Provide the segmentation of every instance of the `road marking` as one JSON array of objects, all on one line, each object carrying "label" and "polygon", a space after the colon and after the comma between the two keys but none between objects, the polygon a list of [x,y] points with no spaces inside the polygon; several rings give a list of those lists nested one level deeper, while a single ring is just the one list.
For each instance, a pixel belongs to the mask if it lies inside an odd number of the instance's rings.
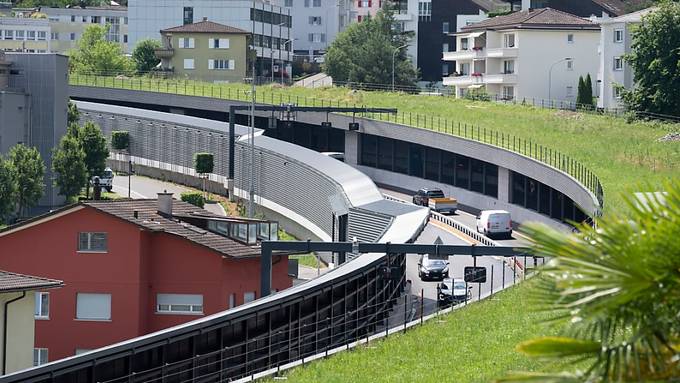
[{"label": "road marking", "polygon": [[435,220],[430,220],[429,223],[439,228],[452,234],[465,242],[469,244],[479,244],[478,242],[453,227],[440,222]]}]

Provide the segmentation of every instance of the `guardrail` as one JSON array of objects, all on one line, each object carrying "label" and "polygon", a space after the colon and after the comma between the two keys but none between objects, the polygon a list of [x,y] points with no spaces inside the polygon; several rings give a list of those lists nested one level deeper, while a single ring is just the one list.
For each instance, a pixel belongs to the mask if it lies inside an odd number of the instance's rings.
[{"label": "guardrail", "polygon": [[[559,151],[539,144],[530,140],[483,127],[443,118],[408,112],[400,112],[387,115],[364,113],[360,117],[431,130],[494,146],[526,156],[570,175],[594,195],[601,211],[604,205],[604,190],[598,177],[582,163]],[[72,74],[70,80],[70,85],[88,86],[156,92],[226,99],[247,102],[252,100],[248,86],[241,84],[216,84],[187,80],[163,80],[145,77],[132,78],[79,74]],[[266,104],[294,104],[304,106],[315,106],[360,107],[364,106],[336,100],[327,100],[281,92],[274,89],[260,89],[256,93],[256,102]]]}]

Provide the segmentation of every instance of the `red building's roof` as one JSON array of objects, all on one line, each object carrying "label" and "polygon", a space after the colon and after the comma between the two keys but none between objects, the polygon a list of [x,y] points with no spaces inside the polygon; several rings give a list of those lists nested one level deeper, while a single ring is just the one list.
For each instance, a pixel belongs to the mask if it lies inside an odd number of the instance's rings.
[{"label": "red building's roof", "polygon": [[50,288],[55,288],[63,286],[63,282],[58,280],[51,279],[21,274],[0,270],[0,293],[6,293],[33,290],[40,290]]}]

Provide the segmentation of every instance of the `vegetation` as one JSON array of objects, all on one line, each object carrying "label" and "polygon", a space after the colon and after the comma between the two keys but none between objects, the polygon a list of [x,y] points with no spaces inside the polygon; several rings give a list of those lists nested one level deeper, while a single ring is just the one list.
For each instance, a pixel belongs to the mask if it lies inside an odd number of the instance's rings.
[{"label": "vegetation", "polygon": [[[327,266],[314,254],[311,253],[307,254],[298,254],[289,256],[290,259],[297,259],[299,264],[308,267],[314,268],[321,267],[323,268]],[[280,228],[278,232],[278,236],[279,240],[286,241],[295,241],[299,240],[299,239]]]},{"label": "vegetation", "polygon": [[381,84],[391,84],[392,78],[391,64],[393,55],[396,50],[395,61],[395,84],[413,86],[418,76],[406,53],[406,46],[412,37],[411,34],[398,32],[394,27],[396,23],[392,12],[387,8],[376,13],[375,17],[368,16],[360,23],[352,23],[342,32],[335,39],[328,48],[323,66],[324,71],[337,81],[357,82]]},{"label": "vegetation", "polygon": [[160,60],[156,58],[154,50],[161,47],[159,40],[149,39],[145,39],[138,42],[133,50],[132,57],[137,73],[145,73],[149,72],[157,66],[160,62]]},{"label": "vegetation", "polygon": [[205,174],[212,173],[214,168],[214,157],[212,153],[194,153],[194,163],[195,171],[200,174]]},{"label": "vegetation", "polygon": [[74,103],[70,100],[68,101],[67,122],[67,126],[75,125],[79,122],[80,114],[80,113],[75,103]]},{"label": "vegetation", "polygon": [[130,140],[129,131],[112,131],[111,136],[111,147],[115,150],[124,150],[129,149]]},{"label": "vegetation", "polygon": [[37,149],[33,147],[28,147],[22,144],[18,144],[10,149],[8,159],[14,168],[18,190],[17,199],[16,198],[19,217],[22,217],[26,210],[36,205],[44,192],[44,186],[45,165],[41,156]]},{"label": "vegetation", "polygon": [[53,184],[59,188],[59,194],[64,196],[69,200],[78,195],[84,184],[88,181],[85,160],[85,154],[76,136],[64,135],[53,153],[52,164],[53,171],[57,175]]},{"label": "vegetation", "polygon": [[133,68],[132,62],[123,54],[121,46],[117,43],[106,40],[106,36],[109,26],[91,24],[86,27],[84,32],[78,41],[77,46],[70,54],[69,62],[72,70],[76,72],[92,72],[114,74],[130,74]]},{"label": "vegetation", "polygon": [[183,192],[185,193],[181,193],[181,200],[185,202],[189,203],[200,208],[203,208],[205,204],[205,199],[202,193],[198,192]]},{"label": "vegetation", "polygon": [[530,381],[560,379],[578,382],[614,382],[669,381],[680,376],[680,322],[677,317],[680,307],[680,224],[680,181],[666,184],[665,202],[654,197],[649,204],[638,204],[627,198],[631,214],[625,216],[613,215],[600,220],[596,229],[582,224],[579,235],[568,234],[537,224],[526,225],[525,230],[532,240],[535,254],[554,259],[541,273],[540,282],[534,292],[538,308],[547,313],[552,321],[566,327],[565,333],[559,337],[540,337],[520,344],[519,349],[528,355],[543,358],[580,360],[586,367],[583,371],[570,374],[519,374],[512,377],[513,381],[523,378]]},{"label": "vegetation", "polygon": [[79,130],[77,138],[80,145],[85,155],[85,165],[87,172],[87,178],[85,184],[86,192],[86,196],[89,196],[89,181],[94,176],[98,176],[102,174],[106,166],[106,160],[109,155],[109,151],[106,140],[99,126],[88,120]]},{"label": "vegetation", "polygon": [[[89,6],[94,6],[105,5],[109,3],[107,1],[97,0],[19,0],[17,1],[13,1],[16,7],[22,8],[45,7],[60,7],[62,8],[68,6],[72,7]],[[124,1],[125,5],[128,2]],[[119,4],[123,5],[120,1]]]},{"label": "vegetation", "polygon": [[584,80],[583,76],[579,76],[578,89],[576,104],[582,107],[590,108],[594,107],[594,102],[592,91],[592,82],[589,72]]},{"label": "vegetation", "polygon": [[658,10],[643,17],[643,22],[632,32],[632,46],[631,53],[624,58],[633,68],[636,86],[629,91],[624,91],[623,96],[628,107],[633,110],[659,114],[680,116],[680,64],[680,3],[672,1],[664,1],[659,6]]},{"label": "vegetation", "polygon": [[16,208],[16,200],[18,193],[18,184],[15,170],[12,163],[8,160],[4,159],[2,155],[0,155],[0,226],[4,222],[8,221],[14,213]]}]

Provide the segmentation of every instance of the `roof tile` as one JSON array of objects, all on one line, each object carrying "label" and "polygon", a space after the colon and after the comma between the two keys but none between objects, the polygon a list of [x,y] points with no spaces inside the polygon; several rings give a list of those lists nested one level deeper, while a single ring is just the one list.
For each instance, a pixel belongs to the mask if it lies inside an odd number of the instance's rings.
[{"label": "roof tile", "polygon": [[550,8],[542,8],[515,12],[507,15],[498,16],[461,28],[462,31],[466,32],[478,30],[495,29],[529,28],[530,29],[550,28],[579,29],[599,29],[598,25],[584,18],[561,11]]},{"label": "roof tile", "polygon": [[161,30],[161,33],[213,33],[236,34],[249,34],[250,32],[237,28],[205,20],[198,22]]},{"label": "roof tile", "polygon": [[31,290],[36,290],[59,287],[63,286],[63,282],[58,280],[51,279],[21,274],[0,270],[0,293],[4,293]]}]

